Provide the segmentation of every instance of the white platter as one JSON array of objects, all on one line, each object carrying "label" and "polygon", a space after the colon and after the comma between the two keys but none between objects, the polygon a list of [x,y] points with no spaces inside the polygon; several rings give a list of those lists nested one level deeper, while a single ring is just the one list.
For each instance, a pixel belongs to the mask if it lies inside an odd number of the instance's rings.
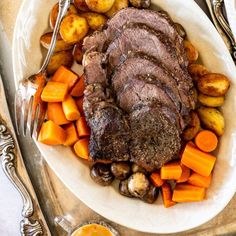
[{"label": "white platter", "polygon": [[[234,194],[236,189],[236,139],[235,98],[236,90],[235,86],[236,80],[236,70],[226,47],[212,24],[206,16],[193,0],[184,1],[182,0],[152,0],[153,4],[157,5],[168,12],[174,20],[182,24],[187,31],[189,38],[196,47],[200,53],[202,62],[212,71],[226,74],[232,80],[232,85],[224,106],[223,110],[226,120],[226,130],[225,134],[221,140],[220,148],[217,154],[217,163],[214,172],[213,182],[207,194],[207,200],[199,203],[179,204],[169,209],[165,209],[162,204],[160,198],[156,204],[152,205],[146,204],[140,201],[126,198],[122,196],[112,187],[100,187],[91,180],[89,174],[89,170],[86,164],[74,156],[70,149],[62,147],[50,147],[37,143],[38,147],[50,166],[64,183],[75,195],[96,212],[109,219],[120,224],[143,232],[160,233],[172,233],[187,230],[200,225],[211,219],[223,210]],[[47,30],[49,12],[56,0],[50,0],[45,1],[37,0],[25,0],[22,6],[17,19],[13,44],[13,60],[15,83],[17,84],[19,80],[37,71],[40,65],[42,57],[39,41],[41,34]]]}]

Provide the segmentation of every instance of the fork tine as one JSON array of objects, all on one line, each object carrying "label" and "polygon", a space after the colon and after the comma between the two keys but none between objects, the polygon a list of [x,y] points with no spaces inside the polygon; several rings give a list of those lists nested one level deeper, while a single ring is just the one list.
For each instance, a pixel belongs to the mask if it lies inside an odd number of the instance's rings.
[{"label": "fork tine", "polygon": [[31,96],[29,103],[28,119],[30,119],[29,124],[30,122],[29,132],[31,137],[32,137],[34,128],[34,111],[35,113],[33,105],[34,97],[35,96]]},{"label": "fork tine", "polygon": [[41,102],[39,106],[40,108],[38,114],[37,120],[36,133],[36,137],[37,139],[42,125],[44,121],[46,113],[46,103],[42,102],[42,104]]},{"label": "fork tine", "polygon": [[21,119],[22,99],[22,94],[19,89],[18,91],[17,89],[17,92],[15,94],[14,111],[15,109],[15,121],[17,133],[19,136],[20,132],[20,127]]},{"label": "fork tine", "polygon": [[24,137],[26,136],[27,128],[29,113],[30,107],[32,104],[32,99],[31,99],[32,97],[29,98],[24,100],[23,113],[23,133]]}]

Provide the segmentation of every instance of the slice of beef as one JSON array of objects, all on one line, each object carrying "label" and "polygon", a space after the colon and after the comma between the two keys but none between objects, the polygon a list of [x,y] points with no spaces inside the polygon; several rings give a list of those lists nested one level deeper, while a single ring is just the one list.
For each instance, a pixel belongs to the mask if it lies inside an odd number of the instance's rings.
[{"label": "slice of beef", "polygon": [[176,157],[180,150],[180,146],[181,141],[178,130],[176,128],[175,124],[172,123],[164,114],[160,112],[162,104],[158,106],[153,107],[147,104],[143,104],[137,107],[136,107],[135,111],[130,114],[131,136],[130,149],[131,161],[132,161],[150,170],[161,167],[162,165]]}]

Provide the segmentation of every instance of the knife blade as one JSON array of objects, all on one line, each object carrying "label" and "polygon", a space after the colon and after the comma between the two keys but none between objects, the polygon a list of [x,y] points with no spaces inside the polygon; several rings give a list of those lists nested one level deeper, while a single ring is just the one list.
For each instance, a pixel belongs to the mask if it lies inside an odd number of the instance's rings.
[{"label": "knife blade", "polygon": [[6,99],[1,74],[0,77],[0,158],[2,167],[4,172],[10,181],[15,187],[21,195],[23,201],[22,218],[20,225],[20,230],[21,235],[28,236],[32,236],[41,235],[50,236],[51,234],[47,225],[46,221],[40,208],[39,203],[31,182],[24,163],[16,137],[9,111]]}]

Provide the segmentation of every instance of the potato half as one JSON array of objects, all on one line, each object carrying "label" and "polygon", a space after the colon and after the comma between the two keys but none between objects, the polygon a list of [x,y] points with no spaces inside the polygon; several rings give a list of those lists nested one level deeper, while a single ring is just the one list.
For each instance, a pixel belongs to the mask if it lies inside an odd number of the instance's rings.
[{"label": "potato half", "polygon": [[189,62],[192,63],[196,61],[197,61],[199,55],[197,50],[194,46],[193,44],[186,40],[184,40],[184,46],[187,56]]},{"label": "potato half", "polygon": [[87,20],[89,27],[93,30],[97,30],[106,23],[107,19],[106,16],[103,15],[98,13],[88,12],[87,13],[83,13],[79,15],[83,17]]},{"label": "potato half", "polygon": [[100,13],[104,13],[110,10],[113,5],[115,1],[116,0],[85,0],[86,3],[90,10],[96,12]]},{"label": "potato half", "polygon": [[78,10],[86,12],[90,10],[89,9],[85,1],[86,0],[74,0],[74,4],[75,6]]},{"label": "potato half", "polygon": [[205,95],[201,93],[198,96],[198,101],[203,105],[209,107],[219,107],[223,105],[224,103],[224,96],[218,97],[214,97]]},{"label": "potato half", "polygon": [[188,69],[189,73],[195,82],[197,82],[197,81],[200,77],[209,73],[209,72],[206,67],[200,64],[198,64],[192,63],[194,64],[190,64],[188,67]]},{"label": "potato half", "polygon": [[120,10],[124,8],[127,8],[129,4],[129,1],[127,0],[115,0],[115,1],[111,9],[107,12],[104,14],[110,18],[111,17]]}]

